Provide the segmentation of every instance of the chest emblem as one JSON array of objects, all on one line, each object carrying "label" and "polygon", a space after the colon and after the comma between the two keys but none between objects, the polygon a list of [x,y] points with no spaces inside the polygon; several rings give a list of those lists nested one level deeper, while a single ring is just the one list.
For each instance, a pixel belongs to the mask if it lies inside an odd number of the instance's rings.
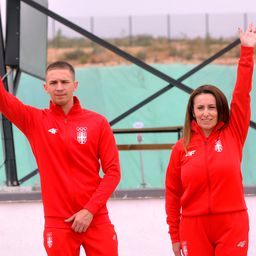
[{"label": "chest emblem", "polygon": [[52,134],[57,134],[58,130],[56,128],[52,128],[47,131]]},{"label": "chest emblem", "polygon": [[216,152],[222,152],[223,148],[222,144],[220,139],[218,139],[215,143],[215,147],[214,147]]},{"label": "chest emblem", "polygon": [[195,154],[196,150],[190,150],[192,151],[188,151],[185,156],[186,157],[190,157]]},{"label": "chest emblem", "polygon": [[87,141],[87,127],[78,127],[76,128],[77,132],[77,140],[79,144],[85,144]]}]

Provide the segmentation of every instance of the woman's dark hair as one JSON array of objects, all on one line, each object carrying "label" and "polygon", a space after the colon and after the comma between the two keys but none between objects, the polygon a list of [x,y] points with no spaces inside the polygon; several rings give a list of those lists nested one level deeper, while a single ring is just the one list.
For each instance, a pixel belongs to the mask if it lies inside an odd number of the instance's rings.
[{"label": "woman's dark hair", "polygon": [[194,114],[194,99],[197,95],[202,94],[211,94],[215,97],[218,116],[218,122],[222,121],[226,126],[228,124],[230,112],[229,114],[229,107],[227,99],[223,92],[218,88],[216,86],[210,85],[203,85],[194,90],[190,96],[187,106],[185,118],[184,128],[183,135],[183,141],[185,149],[185,151],[187,151],[187,147],[190,141],[191,137],[191,122],[195,119]]}]

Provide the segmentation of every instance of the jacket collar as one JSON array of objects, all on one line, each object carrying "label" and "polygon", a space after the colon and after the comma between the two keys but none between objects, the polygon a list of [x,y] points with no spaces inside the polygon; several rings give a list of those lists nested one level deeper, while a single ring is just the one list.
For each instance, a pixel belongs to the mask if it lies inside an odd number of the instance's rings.
[{"label": "jacket collar", "polygon": [[[191,123],[191,128],[192,132],[202,135],[204,138],[205,136],[202,129],[201,128],[194,119]],[[220,121],[221,122],[218,122],[212,131],[209,137],[210,137],[218,131],[222,129],[224,126],[224,122]]]},{"label": "jacket collar", "polygon": [[[82,110],[79,99],[75,96],[73,97],[74,101],[74,104],[68,114],[68,115],[72,114],[72,115],[77,113],[81,111]],[[50,110],[57,114],[61,115],[65,115],[65,114],[60,106],[55,104],[51,101],[50,102],[50,107],[49,105]]]}]

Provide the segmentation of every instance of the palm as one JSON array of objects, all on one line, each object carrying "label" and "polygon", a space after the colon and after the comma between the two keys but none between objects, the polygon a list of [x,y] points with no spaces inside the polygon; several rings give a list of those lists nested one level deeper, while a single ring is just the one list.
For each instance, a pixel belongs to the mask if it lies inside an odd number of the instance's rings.
[{"label": "palm", "polygon": [[243,46],[254,47],[256,44],[256,27],[252,24],[250,24],[244,32],[242,29],[239,29],[239,34],[241,43]]}]

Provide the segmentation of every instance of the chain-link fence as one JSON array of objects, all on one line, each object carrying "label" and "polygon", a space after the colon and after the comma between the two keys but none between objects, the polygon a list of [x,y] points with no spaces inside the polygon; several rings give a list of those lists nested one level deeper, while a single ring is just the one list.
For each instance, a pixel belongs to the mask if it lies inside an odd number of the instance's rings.
[{"label": "chain-link fence", "polygon": [[[238,27],[244,28],[251,22],[256,22],[256,13],[221,14],[212,14],[207,13],[203,14],[175,14],[157,15],[145,16],[101,17],[68,17],[68,19],[92,33],[102,38],[120,38],[127,37],[131,39],[129,43],[132,43],[132,37],[140,35],[147,35],[155,37],[162,37],[172,39],[194,38],[199,37],[204,38],[209,36],[213,38],[226,38],[235,37]],[[79,37],[80,35],[61,24],[49,18],[49,38],[55,38],[60,32],[63,36],[72,37]]]}]

